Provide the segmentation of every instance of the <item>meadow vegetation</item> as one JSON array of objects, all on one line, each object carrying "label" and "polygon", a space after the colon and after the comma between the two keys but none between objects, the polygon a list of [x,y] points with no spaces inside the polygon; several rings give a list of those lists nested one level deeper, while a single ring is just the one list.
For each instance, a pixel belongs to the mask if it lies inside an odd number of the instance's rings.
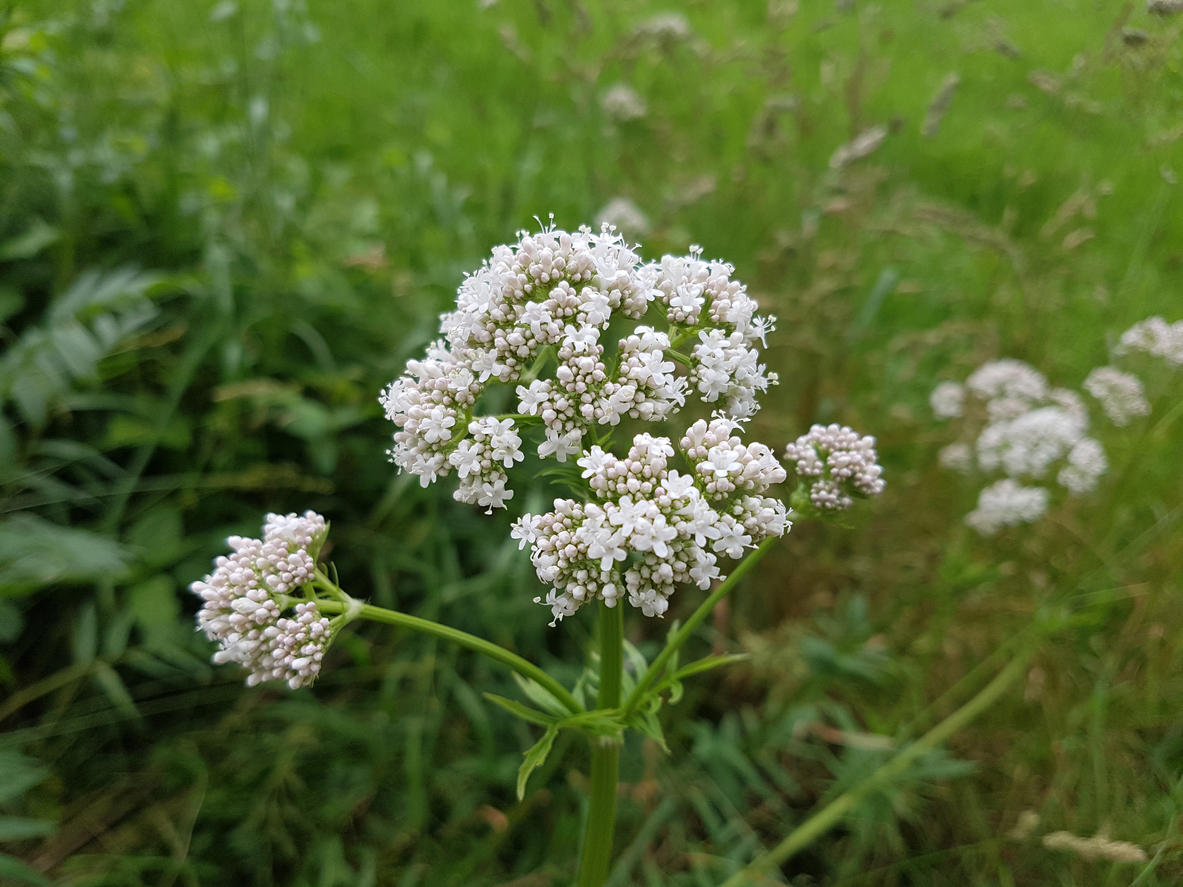
[{"label": "meadow vegetation", "polygon": [[[1128,326],[1152,314],[1183,320],[1183,16],[1152,15],[1138,2],[801,3],[497,2],[30,0],[0,10],[0,883],[71,885],[558,885],[571,883],[586,783],[582,747],[561,737],[525,802],[514,796],[520,753],[538,737],[480,697],[516,688],[485,662],[425,638],[367,627],[342,637],[314,690],[243,689],[240,674],[210,666],[187,590],[232,533],[257,531],[262,512],[315,509],[333,520],[330,556],[352,594],[478,633],[540,662],[570,687],[593,629],[583,613],[549,629],[530,562],[508,535],[512,514],[489,518],[393,470],[378,392],[430,340],[464,273],[536,217],[574,228],[624,197],[644,214],[610,212],[652,258],[696,244],[726,260],[780,325],[765,354],[782,379],[751,427],[760,440],[786,442],[821,421],[876,434],[889,488],[851,532],[815,524],[790,533],[716,616],[697,652],[751,652],[751,660],[696,678],[667,716],[668,755],[650,740],[625,747],[616,886],[719,884],[1023,656],[1023,675],[987,713],[866,795],[844,819],[759,883],[805,885],[1172,885],[1183,882],[1183,477],[1183,370],[1155,367],[1151,416],[1105,435],[1111,468],[1096,492],[1057,504],[1039,524],[984,539],[962,523],[977,490],[937,464],[949,436],[928,409],[932,387],[999,356],[1026,359],[1057,384],[1077,388]],[[667,627],[634,620],[628,636],[652,654]],[[1096,854],[1097,835],[1140,847],[1127,862]],[[514,500],[522,510],[546,510],[542,483]],[[698,591],[676,595],[667,622],[691,611]]]}]

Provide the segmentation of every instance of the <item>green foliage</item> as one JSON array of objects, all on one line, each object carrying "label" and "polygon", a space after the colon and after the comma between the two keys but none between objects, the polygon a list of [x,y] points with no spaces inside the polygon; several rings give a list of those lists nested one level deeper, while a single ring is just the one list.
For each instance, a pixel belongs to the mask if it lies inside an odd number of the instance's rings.
[{"label": "green foliage", "polygon": [[[1162,378],[1150,423],[1106,439],[1114,469],[1098,496],[1059,508],[1039,530],[982,542],[959,526],[970,495],[934,467],[941,436],[928,419],[927,392],[992,356],[1024,357],[1062,384],[1078,384],[1120,330],[1153,312],[1179,319],[1178,123],[1183,107],[1179,18],[1150,18],[1139,4],[689,4],[685,38],[644,26],[663,4],[442,2],[433,4],[35,0],[0,14],[0,729],[0,882],[17,884],[554,885],[570,883],[585,779],[582,732],[620,730],[601,714],[566,730],[551,698],[437,642],[369,628],[341,638],[315,691],[243,690],[186,624],[195,606],[184,587],[205,573],[227,534],[256,529],[262,512],[315,508],[333,518],[332,555],[350,592],[482,634],[543,663],[587,705],[598,688],[574,667],[591,629],[577,618],[552,631],[533,602],[538,584],[502,518],[486,518],[391,472],[376,391],[430,340],[461,276],[536,214],[579,225],[617,195],[632,198],[651,219],[647,256],[697,243],[728,260],[780,323],[768,358],[783,380],[752,433],[775,444],[819,421],[843,421],[879,435],[890,488],[852,531],[798,527],[656,687],[665,705],[636,713],[648,738],[627,743],[614,885],[714,886],[969,695],[1036,621],[1057,629],[1023,686],[943,752],[926,754],[775,876],[782,884],[1170,884],[1183,880],[1180,680],[1179,387]],[[1089,860],[1045,848],[1038,837],[1061,828],[1086,837],[1103,829],[1147,848],[1145,866]],[[624,693],[656,654],[669,626],[630,621]],[[631,84],[649,108],[643,118],[613,122],[599,99],[616,82]],[[860,158],[830,165],[837,150],[879,124],[883,142]],[[546,475],[513,502],[538,512],[563,479]],[[935,125],[926,124],[951,71],[960,79]],[[530,709],[535,727],[484,700]],[[1012,829],[1028,810],[1040,824],[1025,838]],[[670,622],[700,598],[687,590]]]}]

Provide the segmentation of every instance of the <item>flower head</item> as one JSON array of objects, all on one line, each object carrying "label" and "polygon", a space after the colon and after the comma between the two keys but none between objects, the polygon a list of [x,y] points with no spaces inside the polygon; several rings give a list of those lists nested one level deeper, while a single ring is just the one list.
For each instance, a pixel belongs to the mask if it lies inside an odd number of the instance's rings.
[{"label": "flower head", "polygon": [[979,496],[977,507],[966,516],[965,523],[982,535],[992,535],[1004,528],[1036,521],[1046,512],[1049,500],[1048,491],[1041,487],[1025,486],[1010,478],[1005,478],[983,489]]},{"label": "flower head", "polygon": [[[785,478],[785,472],[768,447],[756,442],[745,444],[734,433],[737,424],[727,417],[693,423],[679,442],[645,433],[635,435],[626,456],[619,457],[595,445],[577,462],[591,490],[592,500],[556,499],[550,513],[523,516],[515,525],[513,536],[531,548],[531,558],[540,580],[552,588],[536,601],[549,607],[556,623],[596,598],[613,607],[623,600],[650,616],[662,616],[677,583],[692,583],[704,590],[723,575],[720,560],[738,558],[766,537],[783,535],[790,527],[786,508],[778,498],[762,495]],[[678,457],[692,470],[684,473],[669,466]]]},{"label": "flower head", "polygon": [[[699,251],[646,264],[608,224],[597,233],[586,227],[570,233],[549,226],[534,234],[522,232],[516,244],[497,247],[482,267],[460,284],[455,309],[441,318],[440,336],[379,398],[396,429],[389,455],[399,468],[417,476],[423,486],[454,472],[460,480],[454,498],[492,510],[503,506],[513,495],[508,472],[525,457],[523,435],[527,426],[542,425],[535,452],[562,463],[585,452],[587,438],[628,418],[654,423],[674,417],[695,391],[703,402],[724,407],[734,416],[750,416],[759,409],[757,396],[777,381],[758,357],[773,320],[757,315],[757,305],[726,263],[704,260]],[[516,414],[506,417],[474,416],[478,400],[489,386],[511,384],[518,400]],[[613,343],[604,334],[613,320],[633,320],[633,328]]]},{"label": "flower head", "polygon": [[1097,399],[1108,418],[1116,425],[1120,427],[1127,425],[1133,418],[1148,415],[1150,410],[1141,382],[1134,376],[1112,367],[1099,367],[1090,372],[1083,385],[1086,392]]},{"label": "flower head", "polygon": [[189,587],[204,602],[197,616],[197,627],[220,646],[212,658],[215,663],[236,662],[248,670],[247,685],[275,679],[286,681],[293,688],[310,685],[319,673],[321,661],[332,634],[331,621],[319,614],[314,601],[300,601],[292,596],[314,578],[317,554],[328,532],[324,517],[311,511],[302,514],[267,514],[261,539],[231,536],[227,541],[233,551],[216,559],[214,571]]},{"label": "flower head", "polygon": [[[967,475],[975,470],[1004,477],[981,491],[978,505],[966,518],[967,524],[986,536],[1003,527],[1034,521],[1047,511],[1052,490],[1035,484],[1056,482],[1074,496],[1093,490],[1109,465],[1102,445],[1089,435],[1089,414],[1084,399],[1072,389],[1051,387],[1043,374],[1019,360],[1005,359],[985,363],[968,377],[957,415],[962,419],[963,438],[941,449],[939,459],[941,466]],[[1111,368],[1095,371],[1085,382],[1086,390],[1108,403],[1107,409],[1124,418],[1139,411],[1137,380]],[[933,394],[934,411],[941,415],[940,404],[953,399],[952,395],[938,396],[943,386],[957,383],[942,383]]]},{"label": "flower head", "polygon": [[1173,367],[1183,366],[1183,320],[1168,324],[1161,316],[1154,316],[1136,324],[1124,332],[1115,351],[1119,355],[1138,351],[1160,358]]},{"label": "flower head", "polygon": [[786,447],[785,460],[794,464],[802,488],[814,508],[824,512],[841,511],[852,507],[855,497],[864,498],[880,495],[885,486],[875,447],[875,437],[861,435],[849,427],[832,424],[828,426],[814,425],[808,432]]},{"label": "flower head", "polygon": [[966,393],[964,386],[959,383],[951,381],[943,381],[936,386],[930,396],[930,405],[935,416],[940,419],[944,419],[960,417],[963,413]]}]

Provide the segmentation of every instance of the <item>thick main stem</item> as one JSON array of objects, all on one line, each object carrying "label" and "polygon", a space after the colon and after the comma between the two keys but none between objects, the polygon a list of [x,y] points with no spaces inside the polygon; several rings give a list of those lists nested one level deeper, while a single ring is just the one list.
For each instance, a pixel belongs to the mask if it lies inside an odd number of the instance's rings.
[{"label": "thick main stem", "polygon": [[662,675],[669,661],[722,599],[733,590],[740,581],[775,543],[778,537],[770,537],[764,541],[738,564],[731,573],[679,628],[638,681],[623,707],[624,717],[630,715],[638,708],[646,692]]},{"label": "thick main stem", "polygon": [[[613,836],[615,823],[620,750],[620,740],[614,737],[593,737],[591,741],[591,793],[583,847],[580,862],[578,887],[602,887],[610,871]],[[612,607],[601,605],[599,632],[600,678],[597,709],[611,709],[620,706],[623,647],[623,621],[622,604]]]},{"label": "thick main stem", "polygon": [[568,690],[535,664],[488,640],[436,622],[374,605],[364,604],[354,601],[348,603],[333,601],[317,600],[317,608],[323,613],[347,613],[352,616],[412,630],[431,635],[466,648],[506,665],[519,674],[538,683],[573,713],[582,712],[582,708]]}]

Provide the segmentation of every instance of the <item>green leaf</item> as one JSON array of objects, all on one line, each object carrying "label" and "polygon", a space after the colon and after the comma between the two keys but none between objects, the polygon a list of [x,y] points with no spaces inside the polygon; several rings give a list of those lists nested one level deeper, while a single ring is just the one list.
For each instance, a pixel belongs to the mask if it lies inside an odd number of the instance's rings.
[{"label": "green leaf", "polygon": [[94,660],[97,654],[98,640],[97,611],[94,600],[89,600],[84,603],[79,610],[73,625],[72,642],[73,661],[77,664],[86,664]]},{"label": "green leaf", "polygon": [[53,833],[56,827],[52,821],[18,817],[0,816],[0,842],[20,841],[43,837]]},{"label": "green leaf", "polygon": [[482,694],[485,698],[520,718],[528,722],[548,727],[556,724],[556,718],[531,708],[517,701],[487,692]]},{"label": "green leaf", "polygon": [[12,643],[21,633],[24,623],[22,614],[15,604],[0,597],[0,644]]},{"label": "green leaf", "polygon": [[519,769],[517,781],[517,797],[519,801],[524,798],[526,784],[531,773],[545,762],[551,750],[558,731],[558,726],[551,724],[537,743],[524,753],[524,759]]},{"label": "green leaf", "polygon": [[128,606],[137,627],[146,644],[151,647],[168,646],[176,641],[178,628],[181,624],[180,603],[173,580],[166,576],[156,576],[128,589]]},{"label": "green leaf", "polygon": [[0,521],[0,596],[13,596],[27,593],[52,584],[75,583],[118,577],[125,572],[128,557],[126,549],[116,541],[96,533],[57,525],[31,514],[17,514]]},{"label": "green leaf", "polygon": [[648,668],[648,662],[638,648],[626,639],[622,642],[626,664],[632,668],[626,667],[622,669],[622,694],[627,697],[631,692],[640,676],[644,675]]},{"label": "green leaf", "polygon": [[740,653],[738,654],[726,654],[709,656],[688,664],[675,672],[669,680],[675,682],[679,682],[691,676],[705,672],[726,665],[750,660],[750,654]]},{"label": "green leaf", "polygon": [[642,708],[635,713],[629,724],[644,735],[656,741],[665,753],[670,753],[656,710],[650,710]]},{"label": "green leaf", "polygon": [[20,860],[6,854],[0,853],[0,883],[11,884],[19,883],[36,885],[36,887],[49,887],[52,883],[49,879]]},{"label": "green leaf", "polygon": [[12,752],[0,753],[0,804],[10,803],[34,785],[38,784],[48,777],[49,771],[27,756]]},{"label": "green leaf", "polygon": [[675,705],[681,700],[684,694],[684,686],[682,682],[676,679],[671,679],[668,689],[669,693],[668,704]]},{"label": "green leaf", "polygon": [[5,286],[0,286],[0,323],[2,323],[22,310],[25,304],[25,299],[22,293],[13,288]]},{"label": "green leaf", "polygon": [[513,677],[529,700],[539,707],[560,718],[565,717],[570,713],[566,706],[538,683],[515,672]]},{"label": "green leaf", "polygon": [[166,424],[163,420],[120,413],[112,416],[107,425],[102,443],[105,448],[136,447],[155,441],[163,448],[177,451],[187,449],[193,441],[192,430],[189,420],[179,413],[169,417]]},{"label": "green leaf", "polygon": [[106,663],[101,661],[96,661],[93,673],[95,679],[105,694],[117,710],[133,721],[141,721],[141,716],[129,691],[117,672]]},{"label": "green leaf", "polygon": [[169,564],[180,553],[183,546],[183,529],[180,509],[173,506],[159,506],[147,511],[131,525],[127,532],[126,539],[127,543],[141,551],[150,564]]},{"label": "green leaf", "polygon": [[17,445],[17,439],[10,422],[4,414],[0,411],[0,477],[12,470],[16,461]]},{"label": "green leaf", "polygon": [[0,244],[0,261],[8,261],[31,258],[56,241],[59,235],[58,229],[48,224],[40,218],[33,218],[26,229],[20,234],[7,240]]},{"label": "green leaf", "polygon": [[158,316],[160,310],[151,300],[161,278],[129,268],[107,271],[90,270],[80,274],[63,294],[52,302],[41,324],[25,330],[0,356],[0,400],[10,397],[27,420],[36,425],[44,423],[50,406],[58,402],[79,383],[91,383],[98,378],[101,359],[117,346]]},{"label": "green leaf", "polygon": [[77,323],[69,323],[51,330],[50,342],[60,362],[76,379],[85,380],[93,378],[103,349],[85,327]]},{"label": "green leaf", "polygon": [[104,658],[110,661],[117,661],[123,656],[127,649],[132,627],[134,623],[134,615],[126,609],[121,609],[105,617],[102,635],[101,651]]}]

